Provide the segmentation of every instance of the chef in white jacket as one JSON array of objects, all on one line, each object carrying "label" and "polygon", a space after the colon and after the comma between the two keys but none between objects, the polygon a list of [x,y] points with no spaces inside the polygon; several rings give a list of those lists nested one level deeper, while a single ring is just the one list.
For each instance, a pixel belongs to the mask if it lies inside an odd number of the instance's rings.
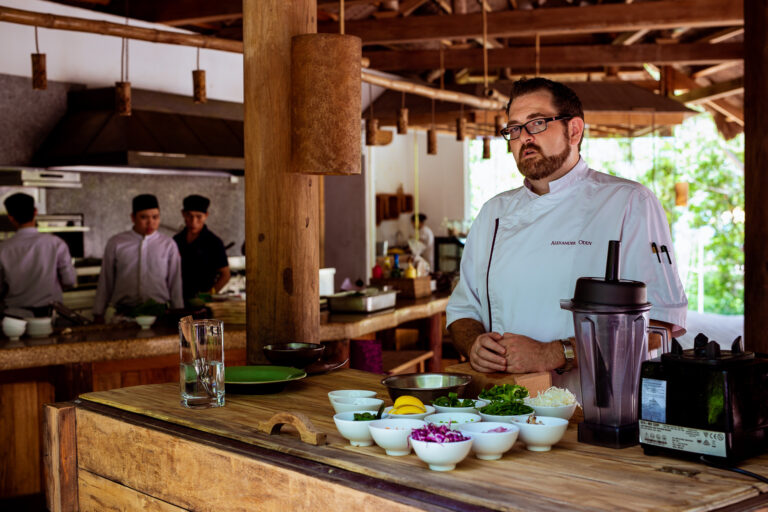
[{"label": "chef in white jacket", "polygon": [[538,77],[514,83],[508,110],[509,122],[502,134],[511,142],[518,168],[525,177],[525,186],[499,194],[483,206],[468,235],[460,267],[460,280],[447,306],[447,322],[457,349],[468,357],[473,368],[482,372],[506,371],[513,373],[555,370],[561,373],[576,365],[572,312],[560,310],[559,300],[572,298],[577,278],[603,276],[609,240],[621,240],[621,278],[645,282],[651,304],[651,323],[665,327],[674,335],[684,332],[687,302],[678,274],[666,216],[657,198],[644,185],[591,170],[578,153],[584,130],[583,110],[579,98],[565,85]]},{"label": "chef in white jacket", "polygon": [[94,305],[94,318],[96,322],[103,322],[105,310],[109,304],[113,305],[119,313],[124,313],[152,298],[159,303],[166,303],[175,308],[183,308],[180,253],[176,244],[172,238],[157,231],[160,223],[160,212],[157,198],[150,194],[142,194],[133,198],[131,218],[133,225],[132,229],[113,236],[106,245]]}]

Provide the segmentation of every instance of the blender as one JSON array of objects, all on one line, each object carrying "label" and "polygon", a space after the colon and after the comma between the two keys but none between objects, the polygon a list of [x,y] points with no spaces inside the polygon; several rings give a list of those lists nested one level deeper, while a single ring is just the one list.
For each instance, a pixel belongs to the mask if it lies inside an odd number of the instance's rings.
[{"label": "blender", "polygon": [[[609,241],[605,278],[582,277],[577,280],[573,300],[561,300],[561,308],[573,312],[584,421],[578,425],[578,441],[613,448],[623,448],[638,444],[638,387],[641,365],[648,357],[649,312],[652,305],[647,300],[644,282],[620,279],[620,241]],[[666,352],[666,330],[660,329],[664,341],[661,351]]]}]

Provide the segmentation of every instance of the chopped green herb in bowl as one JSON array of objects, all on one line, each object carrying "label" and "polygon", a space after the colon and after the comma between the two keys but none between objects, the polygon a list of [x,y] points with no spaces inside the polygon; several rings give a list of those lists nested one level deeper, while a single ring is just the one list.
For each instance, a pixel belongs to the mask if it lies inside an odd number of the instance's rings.
[{"label": "chopped green herb in bowl", "polygon": [[475,404],[474,400],[468,399],[459,399],[458,394],[454,392],[450,392],[447,396],[442,396],[433,401],[433,405],[437,406],[446,407],[474,407]]}]

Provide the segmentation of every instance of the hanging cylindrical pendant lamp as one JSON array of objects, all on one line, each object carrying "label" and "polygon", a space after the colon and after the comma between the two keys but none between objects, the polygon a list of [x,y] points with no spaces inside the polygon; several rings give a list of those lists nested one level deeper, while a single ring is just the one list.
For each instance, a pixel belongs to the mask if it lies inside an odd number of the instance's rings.
[{"label": "hanging cylindrical pendant lamp", "polygon": [[675,206],[687,206],[689,193],[689,183],[685,182],[676,182],[675,185]]},{"label": "hanging cylindrical pendant lamp", "polygon": [[456,119],[456,141],[462,141],[465,139],[466,133],[467,122],[464,116]]},{"label": "hanging cylindrical pendant lamp", "polygon": [[366,121],[366,145],[371,146],[375,146],[377,137],[379,120],[375,118],[367,118]]},{"label": "hanging cylindrical pendant lamp", "polygon": [[46,54],[40,53],[38,38],[38,29],[36,25],[34,28],[35,38],[36,53],[31,54],[32,72],[32,87],[36,90],[43,90],[47,89]]},{"label": "hanging cylindrical pendant lamp", "polygon": [[[292,142],[292,168],[294,172],[313,174],[335,174],[340,175],[361,174],[361,138],[360,129],[361,97],[361,41],[358,37],[339,34],[319,33],[298,35],[292,38],[291,59],[291,85],[292,103],[291,120]],[[369,138],[366,132],[366,144]]]},{"label": "hanging cylindrical pendant lamp", "polygon": [[193,83],[193,101],[196,103],[207,103],[206,80],[206,71],[200,69],[200,48],[197,48],[197,64],[196,69],[192,71]]},{"label": "hanging cylindrical pendant lamp", "polygon": [[437,133],[434,128],[430,128],[427,133],[427,153],[430,155],[437,155]]},{"label": "hanging cylindrical pendant lamp", "polygon": [[496,136],[501,136],[501,131],[505,126],[505,116],[499,114],[495,116],[494,120],[495,128],[495,132]]},{"label": "hanging cylindrical pendant lamp", "polygon": [[490,159],[491,157],[491,137],[487,136],[483,136],[483,159]]},{"label": "hanging cylindrical pendant lamp", "polygon": [[431,124],[430,128],[427,133],[427,153],[430,155],[437,155],[437,134],[434,123],[435,115],[435,101],[433,97],[432,102],[432,115]]},{"label": "hanging cylindrical pendant lamp", "polygon": [[123,37],[121,48],[121,77],[120,81],[115,83],[115,110],[118,115],[123,116],[130,116],[132,112],[131,93],[131,84],[129,80],[129,43],[127,39]]},{"label": "hanging cylindrical pendant lamp", "polygon": [[407,134],[408,130],[408,118],[409,112],[405,105],[405,94],[403,91],[402,96],[401,107],[398,112],[397,121],[397,134]]}]

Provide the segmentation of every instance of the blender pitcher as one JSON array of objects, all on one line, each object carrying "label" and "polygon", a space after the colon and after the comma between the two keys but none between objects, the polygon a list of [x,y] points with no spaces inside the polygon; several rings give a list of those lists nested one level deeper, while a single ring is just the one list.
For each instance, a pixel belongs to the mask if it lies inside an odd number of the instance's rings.
[{"label": "blender pitcher", "polygon": [[[620,241],[609,241],[605,279],[582,277],[577,280],[573,300],[561,300],[561,308],[573,312],[576,343],[583,404],[584,421],[578,425],[578,441],[586,443],[615,448],[622,448],[638,444],[638,387],[641,363],[648,358],[649,313],[651,306],[646,297],[646,287],[643,282],[619,279]],[[664,342],[662,350],[667,350]]]}]

